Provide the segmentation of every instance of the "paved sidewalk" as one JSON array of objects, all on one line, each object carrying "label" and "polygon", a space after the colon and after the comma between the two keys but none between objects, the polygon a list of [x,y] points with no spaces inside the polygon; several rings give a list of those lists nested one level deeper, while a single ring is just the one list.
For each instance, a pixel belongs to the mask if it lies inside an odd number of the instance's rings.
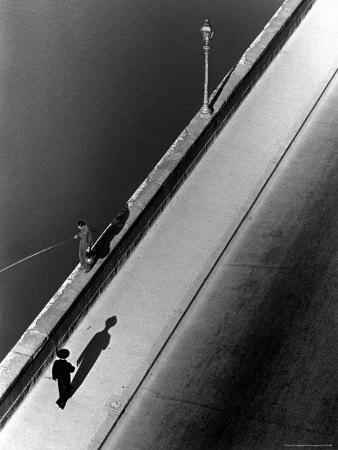
[{"label": "paved sidewalk", "polygon": [[[288,42],[195,169],[157,220],[65,345],[71,352],[70,361],[75,363],[82,353],[82,360],[77,377],[79,387],[62,412],[56,405],[57,386],[51,379],[50,366],[0,433],[0,446],[1,450],[40,449],[83,449],[97,446],[137,386],[219,255],[316,102],[332,76],[337,65],[338,19],[338,5],[336,0],[318,0]],[[110,318],[110,328],[105,328],[105,322]]]},{"label": "paved sidewalk", "polygon": [[187,312],[103,446],[106,450],[195,450],[218,449],[278,450],[286,447],[311,446],[337,448],[337,422],[334,412],[336,408],[336,363],[338,351],[337,331],[338,315],[337,295],[338,227],[338,72],[334,78],[237,233],[210,273]]}]

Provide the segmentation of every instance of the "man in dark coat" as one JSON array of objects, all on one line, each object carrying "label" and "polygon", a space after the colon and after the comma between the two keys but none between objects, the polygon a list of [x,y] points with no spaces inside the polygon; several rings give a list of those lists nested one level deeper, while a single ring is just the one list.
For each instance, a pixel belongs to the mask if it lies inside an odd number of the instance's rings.
[{"label": "man in dark coat", "polygon": [[91,266],[86,260],[86,252],[90,252],[93,239],[92,232],[90,228],[84,221],[80,220],[78,224],[79,233],[73,237],[80,240],[79,245],[79,260],[81,265],[80,269],[85,269],[86,272],[89,272]]},{"label": "man in dark coat", "polygon": [[58,380],[59,398],[56,402],[58,406],[62,409],[64,408],[67,401],[72,395],[72,389],[70,381],[70,373],[74,372],[75,368],[73,365],[66,361],[66,359],[70,353],[67,349],[62,349],[57,352],[57,356],[61,359],[56,360],[53,365],[52,370],[52,376],[53,380]]}]

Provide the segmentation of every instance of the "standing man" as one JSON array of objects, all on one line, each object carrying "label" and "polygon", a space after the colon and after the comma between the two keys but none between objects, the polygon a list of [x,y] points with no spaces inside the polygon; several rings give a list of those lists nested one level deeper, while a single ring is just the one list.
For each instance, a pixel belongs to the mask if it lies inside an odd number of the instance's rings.
[{"label": "standing man", "polygon": [[74,372],[75,367],[66,360],[70,353],[68,349],[60,349],[56,354],[59,359],[54,362],[52,369],[52,376],[53,380],[58,380],[59,398],[56,402],[58,406],[62,409],[64,408],[67,401],[71,396],[73,392],[70,381],[70,373]]},{"label": "standing man", "polygon": [[79,220],[77,226],[78,224],[79,233],[73,237],[80,240],[79,245],[79,260],[81,265],[80,269],[85,269],[86,272],[89,272],[91,268],[90,264],[86,260],[86,252],[90,252],[93,239],[92,232],[89,226],[82,220]]}]

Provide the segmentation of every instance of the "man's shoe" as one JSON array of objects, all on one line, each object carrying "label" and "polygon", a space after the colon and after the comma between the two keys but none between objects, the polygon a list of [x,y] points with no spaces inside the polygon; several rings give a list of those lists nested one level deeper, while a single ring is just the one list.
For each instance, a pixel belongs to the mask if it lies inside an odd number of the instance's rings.
[{"label": "man's shoe", "polygon": [[64,409],[65,405],[65,403],[60,401],[61,400],[57,400],[56,403],[61,409]]}]

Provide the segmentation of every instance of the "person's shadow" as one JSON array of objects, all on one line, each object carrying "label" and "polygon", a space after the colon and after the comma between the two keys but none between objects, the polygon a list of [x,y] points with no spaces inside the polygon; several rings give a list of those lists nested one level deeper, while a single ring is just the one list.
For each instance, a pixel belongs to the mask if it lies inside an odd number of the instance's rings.
[{"label": "person's shadow", "polygon": [[77,366],[79,367],[71,383],[72,387],[72,395],[79,388],[92,368],[96,362],[102,351],[108,347],[110,340],[111,335],[107,332],[111,327],[115,326],[117,322],[116,316],[112,316],[106,320],[105,324],[105,328],[101,331],[95,334],[83,351],[79,357],[77,361]]}]

